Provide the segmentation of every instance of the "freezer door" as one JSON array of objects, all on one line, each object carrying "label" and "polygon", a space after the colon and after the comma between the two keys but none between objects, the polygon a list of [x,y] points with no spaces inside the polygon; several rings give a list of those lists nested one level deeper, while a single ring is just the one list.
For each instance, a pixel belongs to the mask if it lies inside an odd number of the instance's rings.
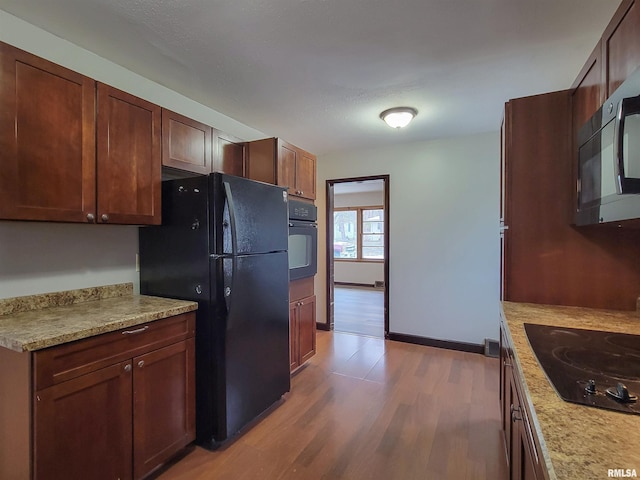
[{"label": "freezer door", "polygon": [[224,202],[221,221],[222,247],[222,253],[238,255],[286,251],[288,247],[288,213],[287,192],[284,188],[229,175],[216,174],[212,176],[217,184],[214,188],[223,195],[217,194],[217,198],[222,197]]},{"label": "freezer door", "polygon": [[225,334],[225,363],[226,436],[231,436],[269,407],[290,389],[289,351],[288,265],[286,251],[261,255],[238,256],[224,259],[224,280],[227,311]]}]

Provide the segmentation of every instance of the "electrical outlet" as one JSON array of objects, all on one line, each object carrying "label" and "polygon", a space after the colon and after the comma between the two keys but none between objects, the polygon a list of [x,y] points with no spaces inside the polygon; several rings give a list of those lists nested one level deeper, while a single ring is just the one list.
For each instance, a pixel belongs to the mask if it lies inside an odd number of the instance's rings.
[{"label": "electrical outlet", "polygon": [[135,266],[136,272],[140,272],[140,258],[138,253],[137,252],[135,259]]}]

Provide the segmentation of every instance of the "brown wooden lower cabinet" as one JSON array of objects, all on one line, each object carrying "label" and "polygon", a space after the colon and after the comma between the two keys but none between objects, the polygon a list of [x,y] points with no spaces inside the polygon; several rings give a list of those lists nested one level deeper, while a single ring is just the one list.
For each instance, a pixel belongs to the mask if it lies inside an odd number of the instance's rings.
[{"label": "brown wooden lower cabinet", "polygon": [[538,449],[525,404],[522,400],[522,387],[517,373],[514,367],[512,349],[505,334],[503,325],[501,325],[500,350],[501,369],[500,374],[500,396],[502,416],[502,426],[505,443],[506,454],[510,475],[510,480],[543,480],[547,478],[544,474]]},{"label": "brown wooden lower cabinet", "polygon": [[303,299],[291,302],[290,307],[290,370],[293,371],[303,364],[316,353],[316,297],[314,295]]},{"label": "brown wooden lower cabinet", "polygon": [[[191,312],[149,323],[29,353],[8,352],[0,356],[6,365],[31,366],[32,378],[17,390],[32,390],[32,441],[23,443],[25,450],[31,444],[31,465],[11,465],[7,472],[30,472],[35,480],[70,478],[113,479],[141,479],[155,470],[195,439],[195,314]],[[28,414],[30,408],[28,404],[17,415]],[[5,372],[0,364],[0,376]]]},{"label": "brown wooden lower cabinet", "polygon": [[289,285],[290,307],[289,319],[290,323],[290,371],[292,372],[300,367],[316,353],[316,298],[314,294],[314,277],[308,277],[302,279],[291,281]]}]

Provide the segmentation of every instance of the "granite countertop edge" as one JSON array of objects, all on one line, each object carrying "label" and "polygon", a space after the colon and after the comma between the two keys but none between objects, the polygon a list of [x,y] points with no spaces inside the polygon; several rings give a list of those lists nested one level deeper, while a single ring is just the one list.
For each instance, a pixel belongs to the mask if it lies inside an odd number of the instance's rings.
[{"label": "granite countertop edge", "polygon": [[[532,323],[635,334],[640,334],[640,318],[637,312],[629,312],[572,307],[506,302],[502,302],[502,312],[507,328],[505,333],[513,348],[514,366],[520,379],[524,397],[530,414],[531,425],[537,436],[541,449],[542,463],[550,480],[581,478],[607,478],[609,469],[629,468],[640,471],[640,416],[583,406],[563,401],[556,393],[539,364],[530,346],[524,330],[524,323]],[[620,431],[630,432],[626,438],[612,434]]]},{"label": "granite countertop edge", "polygon": [[[196,302],[158,297],[129,294],[125,289],[125,294],[121,295],[63,304],[34,309],[27,308],[4,315],[0,315],[0,346],[16,352],[30,352],[150,322],[196,310],[198,306]],[[15,298],[9,300],[15,303]]]}]

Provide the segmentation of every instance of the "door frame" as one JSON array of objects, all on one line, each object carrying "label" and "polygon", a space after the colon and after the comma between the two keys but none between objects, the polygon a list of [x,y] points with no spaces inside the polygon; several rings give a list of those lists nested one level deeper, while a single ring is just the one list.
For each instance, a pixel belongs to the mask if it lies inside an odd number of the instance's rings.
[{"label": "door frame", "polygon": [[334,200],[334,185],[338,183],[345,183],[366,181],[373,180],[383,180],[384,210],[384,287],[384,337],[388,339],[389,331],[389,265],[390,261],[389,257],[390,231],[389,227],[390,223],[390,195],[389,190],[390,178],[389,174],[381,175],[335,179],[326,180],[326,247],[325,251],[326,259],[326,313],[327,317],[325,326],[327,330],[334,330],[334,274],[333,239],[334,233],[333,222]]}]

